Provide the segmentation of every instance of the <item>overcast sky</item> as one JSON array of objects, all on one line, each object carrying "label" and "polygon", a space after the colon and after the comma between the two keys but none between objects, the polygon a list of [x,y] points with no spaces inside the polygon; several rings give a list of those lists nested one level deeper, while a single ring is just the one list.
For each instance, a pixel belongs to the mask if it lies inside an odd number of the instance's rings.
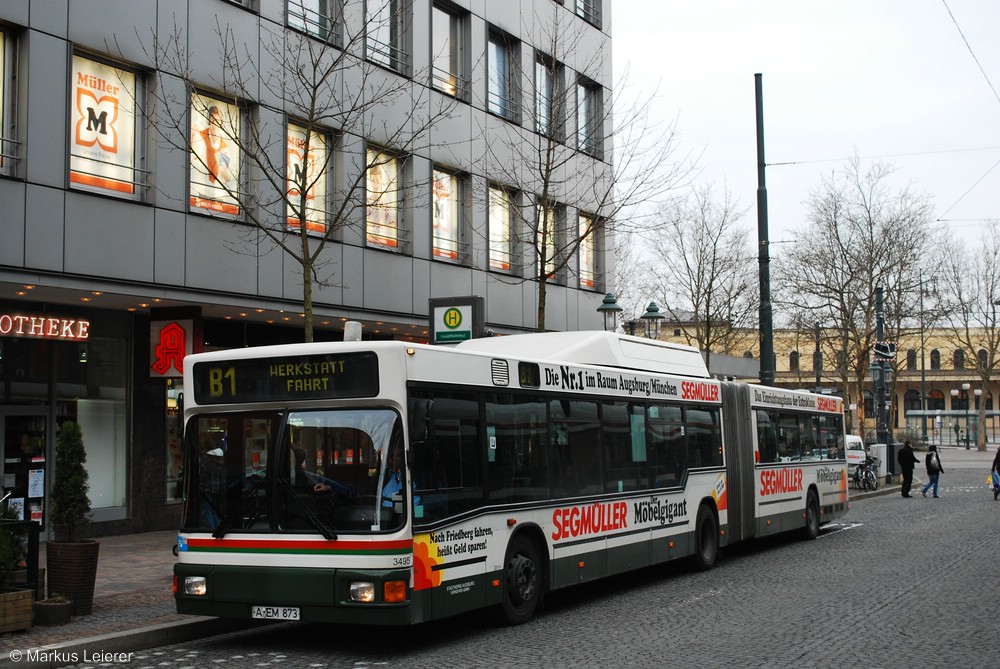
[{"label": "overcast sky", "polygon": [[896,165],[897,175],[931,197],[935,216],[964,238],[973,237],[982,220],[1000,218],[1000,0],[612,0],[613,57],[616,74],[627,68],[632,89],[659,90],[655,107],[664,119],[676,118],[683,150],[701,154],[699,182],[725,183],[749,210],[746,221],[755,231],[757,186],[754,73],[762,73],[765,145],[766,172],[771,240],[790,240],[806,218],[804,203],[824,175],[842,166],[851,153]]}]

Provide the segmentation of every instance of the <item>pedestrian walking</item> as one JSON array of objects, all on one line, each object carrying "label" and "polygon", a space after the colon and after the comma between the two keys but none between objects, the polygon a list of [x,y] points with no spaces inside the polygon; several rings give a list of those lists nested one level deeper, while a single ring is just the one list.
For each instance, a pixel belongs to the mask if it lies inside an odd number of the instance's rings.
[{"label": "pedestrian walking", "polygon": [[930,445],[928,453],[925,458],[925,466],[928,477],[928,481],[921,490],[921,493],[925,498],[929,489],[933,486],[933,497],[938,499],[938,484],[940,474],[944,471],[937,449],[935,445]]},{"label": "pedestrian walking", "polygon": [[991,466],[991,475],[993,484],[994,500],[996,501],[1000,492],[1000,447],[998,447],[997,454]]},{"label": "pedestrian walking", "polygon": [[912,483],[914,465],[920,461],[915,457],[910,441],[907,439],[897,455],[897,460],[901,468],[902,480],[901,495],[905,498],[911,498],[910,491]]}]

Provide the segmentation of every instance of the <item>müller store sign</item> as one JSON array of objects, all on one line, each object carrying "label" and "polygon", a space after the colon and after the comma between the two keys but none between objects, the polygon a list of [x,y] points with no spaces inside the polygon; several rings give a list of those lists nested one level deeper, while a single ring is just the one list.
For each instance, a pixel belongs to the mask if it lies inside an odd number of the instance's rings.
[{"label": "m\u00fcller store sign", "polygon": [[40,315],[0,312],[0,336],[66,341],[86,341],[89,337],[90,322],[87,320],[49,315]]}]

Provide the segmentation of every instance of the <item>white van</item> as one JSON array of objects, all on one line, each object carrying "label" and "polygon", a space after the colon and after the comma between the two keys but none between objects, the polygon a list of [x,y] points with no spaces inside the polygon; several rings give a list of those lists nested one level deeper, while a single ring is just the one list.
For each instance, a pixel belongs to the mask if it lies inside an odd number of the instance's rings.
[{"label": "white van", "polygon": [[865,448],[862,437],[854,435],[845,435],[846,457],[849,471],[858,465],[864,463],[867,454]]}]

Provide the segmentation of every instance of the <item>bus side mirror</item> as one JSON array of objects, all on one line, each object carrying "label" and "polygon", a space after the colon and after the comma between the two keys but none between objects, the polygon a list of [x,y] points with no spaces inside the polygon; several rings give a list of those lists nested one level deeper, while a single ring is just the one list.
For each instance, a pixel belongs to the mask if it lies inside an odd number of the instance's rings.
[{"label": "bus side mirror", "polygon": [[434,440],[434,414],[433,410],[434,404],[432,400],[419,399],[411,401],[410,414],[410,435],[411,445],[420,444]]}]

